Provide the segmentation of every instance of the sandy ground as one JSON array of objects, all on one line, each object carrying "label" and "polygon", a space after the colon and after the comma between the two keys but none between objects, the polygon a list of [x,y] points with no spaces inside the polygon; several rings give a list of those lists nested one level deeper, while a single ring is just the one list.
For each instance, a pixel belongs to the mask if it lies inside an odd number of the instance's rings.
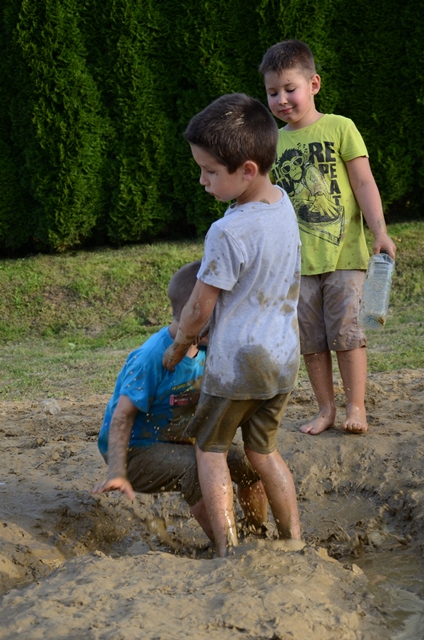
[{"label": "sandy ground", "polygon": [[[279,449],[293,473],[298,493],[304,546],[286,545],[275,540],[275,529],[271,524],[265,540],[244,539],[231,559],[217,559],[179,495],[139,496],[133,503],[118,495],[93,496],[88,492],[106,471],[97,449],[96,438],[108,396],[0,404],[0,531],[0,638],[95,639],[224,639],[244,638],[260,640],[375,640],[391,638],[417,640],[424,638],[424,369],[369,376],[367,399],[371,431],[365,436],[347,435],[338,426],[317,437],[300,434],[298,426],[315,411],[309,384],[303,381],[293,395],[279,438]],[[339,422],[344,414],[343,397],[338,383]]]}]

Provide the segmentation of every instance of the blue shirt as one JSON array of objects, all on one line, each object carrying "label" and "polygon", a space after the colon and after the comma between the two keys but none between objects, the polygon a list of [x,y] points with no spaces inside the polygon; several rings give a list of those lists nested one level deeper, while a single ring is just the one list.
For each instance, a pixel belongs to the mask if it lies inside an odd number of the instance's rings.
[{"label": "blue shirt", "polygon": [[98,440],[99,451],[105,456],[108,449],[108,437],[111,420],[120,396],[127,396],[138,410],[134,423],[129,444],[130,447],[145,447],[159,441],[183,441],[182,432],[195,411],[200,391],[206,356],[206,351],[201,346],[196,357],[192,358],[186,356],[175,368],[174,372],[167,371],[162,364],[162,358],[165,351],[173,342],[167,326],[148,339],[144,344],[129,355],[124,366],[118,376],[113,395],[107,406]]}]

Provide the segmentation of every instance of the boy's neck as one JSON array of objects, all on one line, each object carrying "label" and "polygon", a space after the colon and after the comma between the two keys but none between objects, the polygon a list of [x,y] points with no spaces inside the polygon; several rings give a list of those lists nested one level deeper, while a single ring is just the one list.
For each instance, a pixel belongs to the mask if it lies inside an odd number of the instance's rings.
[{"label": "boy's neck", "polygon": [[236,204],[239,206],[251,202],[263,202],[267,204],[274,204],[281,199],[281,191],[271,183],[269,176],[267,175],[258,174],[256,178],[250,183],[248,187],[236,200]]},{"label": "boy's neck", "polygon": [[286,124],[283,128],[286,131],[295,131],[303,129],[313,124],[323,117],[324,114],[317,111],[315,107],[306,115],[307,116],[298,122]]},{"label": "boy's neck", "polygon": [[179,321],[174,318],[168,328],[169,333],[173,341],[175,339],[179,324]]}]

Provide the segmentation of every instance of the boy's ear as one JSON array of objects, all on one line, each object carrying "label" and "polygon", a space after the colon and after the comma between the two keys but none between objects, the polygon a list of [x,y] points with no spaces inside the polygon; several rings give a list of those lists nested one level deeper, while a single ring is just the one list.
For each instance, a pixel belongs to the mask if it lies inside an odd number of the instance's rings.
[{"label": "boy's ear", "polygon": [[258,175],[259,171],[258,165],[253,161],[249,160],[248,160],[244,162],[243,167],[243,177],[249,181],[253,179]]},{"label": "boy's ear", "polygon": [[320,76],[318,74],[314,74],[311,79],[311,86],[312,94],[315,95],[319,92],[320,88],[321,80]]}]

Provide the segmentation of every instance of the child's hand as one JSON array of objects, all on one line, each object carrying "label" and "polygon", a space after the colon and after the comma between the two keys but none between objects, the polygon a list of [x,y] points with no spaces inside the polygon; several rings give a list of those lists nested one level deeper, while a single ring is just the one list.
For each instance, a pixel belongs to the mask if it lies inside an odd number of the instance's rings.
[{"label": "child's hand", "polygon": [[163,366],[170,372],[175,372],[175,366],[185,357],[183,352],[181,356],[176,352],[174,343],[168,347],[164,353],[162,361]]},{"label": "child's hand", "polygon": [[380,235],[376,235],[374,239],[374,243],[373,248],[374,254],[384,251],[394,260],[396,255],[396,245],[387,233],[385,233]]},{"label": "child's hand", "polygon": [[118,490],[125,495],[132,501],[135,497],[135,493],[130,482],[125,478],[121,477],[117,477],[112,479],[101,482],[96,485],[90,493],[93,494],[100,494],[111,491]]}]

